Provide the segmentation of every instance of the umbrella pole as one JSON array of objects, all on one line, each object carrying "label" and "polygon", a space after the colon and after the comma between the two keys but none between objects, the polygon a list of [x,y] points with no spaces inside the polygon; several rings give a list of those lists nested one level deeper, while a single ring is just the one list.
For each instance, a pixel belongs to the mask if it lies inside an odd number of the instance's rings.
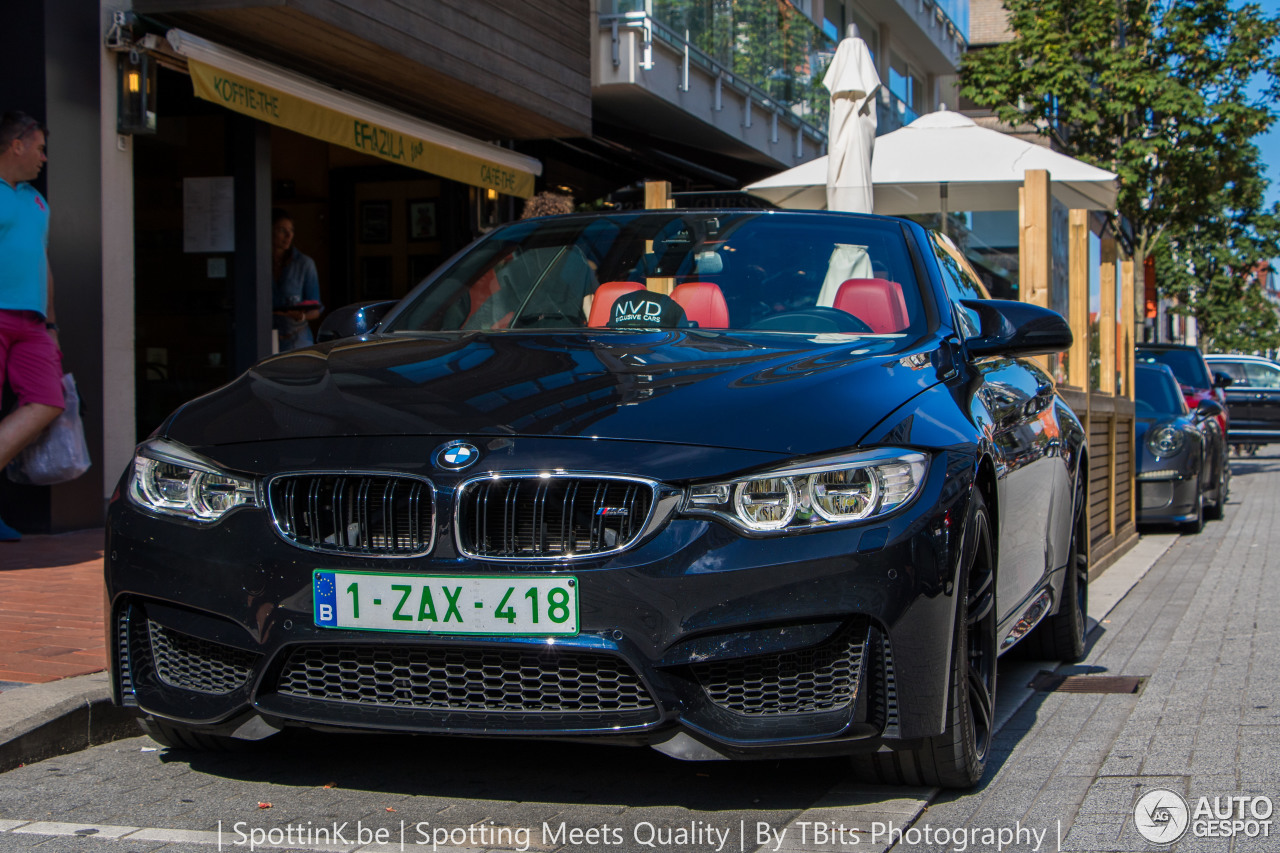
[{"label": "umbrella pole", "polygon": [[941,221],[940,228],[941,232],[945,237],[948,233],[948,182],[942,182],[939,186],[939,190],[941,217]]}]

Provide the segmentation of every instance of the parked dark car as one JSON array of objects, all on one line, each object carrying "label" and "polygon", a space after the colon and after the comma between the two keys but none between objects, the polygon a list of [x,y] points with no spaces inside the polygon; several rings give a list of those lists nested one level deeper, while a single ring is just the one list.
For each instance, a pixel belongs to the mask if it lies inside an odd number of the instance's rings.
[{"label": "parked dark car", "polygon": [[1256,356],[1225,354],[1208,354],[1205,358],[1212,371],[1230,376],[1231,383],[1224,388],[1229,417],[1228,442],[1242,452],[1255,453],[1258,445],[1280,442],[1280,366],[1268,359]]},{"label": "parked dark car", "polygon": [[1193,345],[1167,343],[1138,343],[1135,347],[1135,361],[1140,362],[1154,362],[1168,366],[1179,383],[1189,409],[1194,411],[1203,400],[1214,400],[1223,410],[1218,419],[1220,429],[1226,435],[1229,430],[1228,404],[1224,390],[1227,382],[1212,375],[1203,353]]},{"label": "parked dark car", "polygon": [[905,220],[837,213],[669,210],[528,220],[497,229],[444,266],[394,307],[367,305],[336,312],[325,333],[365,332],[266,359],[227,386],[183,406],[140,446],[109,507],[106,575],[115,701],[140,709],[146,730],[167,746],[196,748],[264,737],[286,727],[620,741],[691,759],[853,755],[862,774],[888,782],[968,787],[980,779],[991,744],[997,657],[1022,640],[1038,655],[1075,661],[1083,654],[1087,605],[1085,433],[1045,372],[1023,356],[1065,349],[1072,335],[1060,315],[1031,305],[988,299],[974,272],[948,240]]},{"label": "parked dark car", "polygon": [[1189,410],[1176,378],[1166,364],[1139,364],[1135,366],[1135,438],[1140,451],[1136,476],[1139,488],[1137,520],[1139,524],[1179,524],[1188,532],[1199,533],[1206,518],[1221,519],[1229,496],[1230,472],[1226,443],[1216,421],[1221,408],[1214,400],[1203,400],[1195,411]]}]

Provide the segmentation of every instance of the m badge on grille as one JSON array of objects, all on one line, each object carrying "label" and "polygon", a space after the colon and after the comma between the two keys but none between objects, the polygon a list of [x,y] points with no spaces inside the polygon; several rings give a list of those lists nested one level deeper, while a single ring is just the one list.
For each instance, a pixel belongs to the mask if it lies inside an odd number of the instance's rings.
[{"label": "m badge on grille", "polygon": [[462,470],[473,464],[479,459],[480,453],[479,449],[471,444],[459,441],[446,444],[436,450],[434,458],[434,463],[437,467],[448,470]]}]

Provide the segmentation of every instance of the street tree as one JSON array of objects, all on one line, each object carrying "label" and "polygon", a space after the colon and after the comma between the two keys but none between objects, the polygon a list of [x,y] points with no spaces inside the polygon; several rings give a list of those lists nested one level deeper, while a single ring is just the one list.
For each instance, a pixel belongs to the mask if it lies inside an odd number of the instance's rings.
[{"label": "street tree", "polygon": [[[1113,233],[1138,263],[1164,245],[1162,271],[1195,269],[1201,253],[1212,252],[1215,286],[1194,287],[1183,273],[1176,276],[1189,310],[1203,311],[1214,328],[1225,329],[1219,298],[1244,292],[1248,272],[1272,256],[1264,253],[1275,243],[1276,211],[1263,210],[1258,149],[1253,140],[1275,123],[1280,93],[1280,19],[1269,17],[1254,3],[1235,6],[1225,0],[1005,0],[1013,41],[967,54],[962,64],[962,93],[1012,125],[1032,126],[1067,153],[1119,174],[1118,210],[1110,215]],[[1224,285],[1234,275],[1234,289]]]}]

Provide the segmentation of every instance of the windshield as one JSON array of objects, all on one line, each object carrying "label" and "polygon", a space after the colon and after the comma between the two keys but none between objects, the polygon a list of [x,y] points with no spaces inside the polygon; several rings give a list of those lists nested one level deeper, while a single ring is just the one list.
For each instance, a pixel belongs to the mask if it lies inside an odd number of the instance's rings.
[{"label": "windshield", "polygon": [[1135,412],[1138,417],[1156,417],[1182,415],[1188,412],[1185,400],[1171,375],[1163,368],[1139,366],[1135,371]]},{"label": "windshield", "polygon": [[1203,356],[1198,350],[1188,349],[1137,349],[1136,360],[1168,365],[1180,384],[1195,388],[1209,388],[1212,384]]},{"label": "windshield", "polygon": [[501,229],[463,255],[429,285],[411,295],[405,308],[385,327],[388,332],[478,330],[686,328],[846,334],[908,338],[924,330],[924,306],[901,223],[852,216],[744,211],[660,211],[642,213],[557,217],[517,223]]}]

